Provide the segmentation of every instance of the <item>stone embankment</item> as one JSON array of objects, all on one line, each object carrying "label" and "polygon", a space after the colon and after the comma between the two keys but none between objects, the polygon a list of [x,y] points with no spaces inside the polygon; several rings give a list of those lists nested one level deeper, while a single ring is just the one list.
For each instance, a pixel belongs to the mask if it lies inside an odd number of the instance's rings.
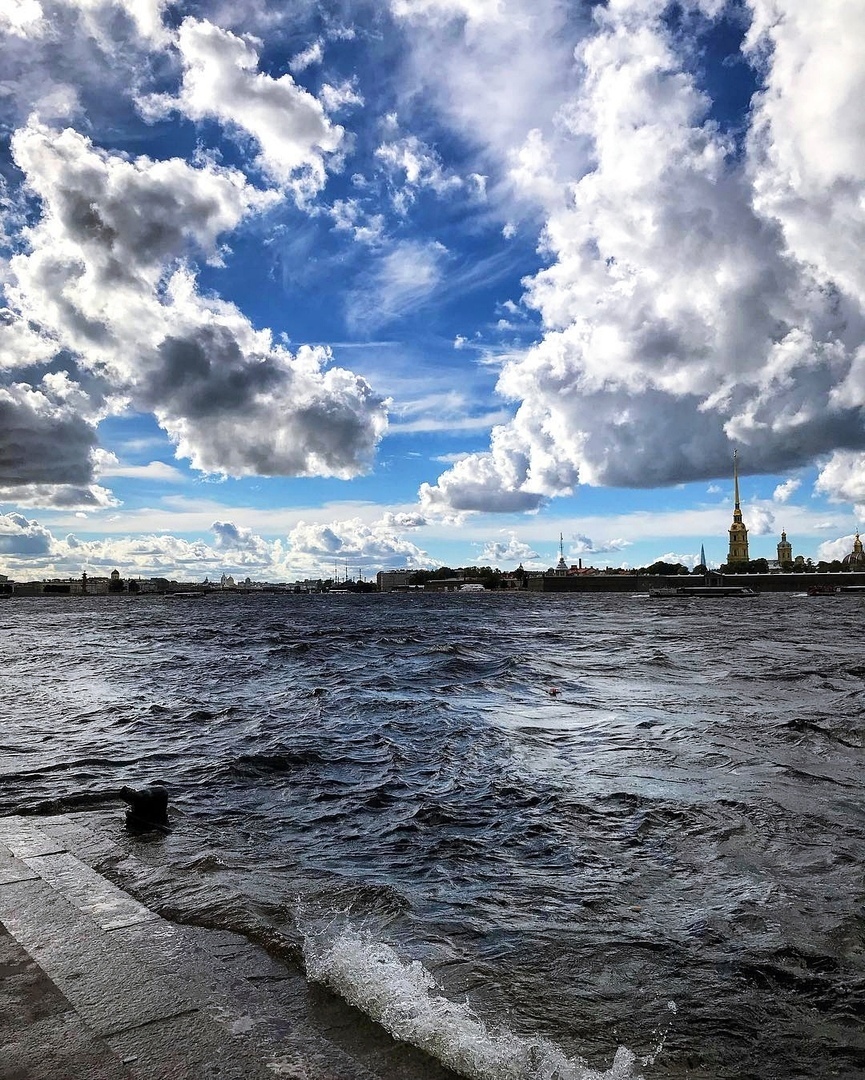
[{"label": "stone embankment", "polygon": [[102,860],[130,858],[71,814],[50,818],[0,817],[0,1076],[5,1080],[266,1080],[394,1080],[406,1076],[444,1080],[451,1075],[435,1062],[379,1033],[369,1038],[370,1022],[321,988],[312,992],[302,973],[274,959],[235,933],[174,925],[113,884],[94,868]]}]

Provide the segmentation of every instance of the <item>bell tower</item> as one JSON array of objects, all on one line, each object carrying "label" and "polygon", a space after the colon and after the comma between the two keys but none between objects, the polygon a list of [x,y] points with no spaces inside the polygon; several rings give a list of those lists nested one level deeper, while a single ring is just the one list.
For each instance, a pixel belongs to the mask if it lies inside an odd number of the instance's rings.
[{"label": "bell tower", "polygon": [[733,520],[729,530],[729,549],[727,561],[729,566],[743,566],[749,562],[747,529],[743,521],[740,505],[737,450],[734,450],[734,505]]},{"label": "bell tower", "polygon": [[777,558],[779,565],[784,566],[793,563],[792,545],[787,539],[786,531],[782,530],[781,539],[777,546]]}]

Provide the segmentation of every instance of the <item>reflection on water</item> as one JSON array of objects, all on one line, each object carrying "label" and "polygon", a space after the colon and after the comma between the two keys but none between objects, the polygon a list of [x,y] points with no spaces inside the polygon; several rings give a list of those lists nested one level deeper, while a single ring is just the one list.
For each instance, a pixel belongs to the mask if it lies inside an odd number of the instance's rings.
[{"label": "reflection on water", "polygon": [[469,596],[211,597],[192,605],[151,598],[12,600],[0,611],[0,662],[4,674],[0,750],[0,808],[4,812],[84,805],[99,828],[114,829],[123,814],[112,798],[122,783],[166,782],[178,828],[162,844],[135,847],[145,870],[129,887],[166,915],[240,929],[306,961],[308,968],[391,1030],[470,1076],[535,1078],[590,1075],[711,1078],[865,1076],[865,927],[861,865],[865,839],[862,599],[851,595],[828,604],[791,596],[715,602],[481,594]]}]

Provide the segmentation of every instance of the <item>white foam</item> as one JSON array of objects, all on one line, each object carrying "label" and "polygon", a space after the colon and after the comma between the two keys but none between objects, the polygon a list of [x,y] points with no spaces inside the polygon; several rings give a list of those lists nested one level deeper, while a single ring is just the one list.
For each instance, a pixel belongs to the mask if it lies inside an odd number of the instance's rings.
[{"label": "white foam", "polygon": [[554,1043],[538,1038],[524,1038],[506,1030],[493,1030],[475,1015],[468,1003],[456,1003],[444,997],[430,973],[417,961],[403,961],[392,947],[374,939],[370,933],[345,928],[335,935],[310,932],[303,938],[308,977],[326,985],[382,1025],[392,1035],[423,1050],[471,1080],[640,1080],[634,1071],[635,1057],[626,1047],[620,1047],[609,1070],[597,1072],[582,1059],[568,1058]]}]

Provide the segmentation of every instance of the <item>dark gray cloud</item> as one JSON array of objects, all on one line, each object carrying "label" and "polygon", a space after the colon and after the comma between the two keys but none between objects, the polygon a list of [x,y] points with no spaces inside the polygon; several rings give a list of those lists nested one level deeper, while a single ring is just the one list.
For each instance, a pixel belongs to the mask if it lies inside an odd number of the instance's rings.
[{"label": "dark gray cloud", "polygon": [[232,474],[353,476],[369,468],[376,445],[386,427],[386,404],[360,376],[333,366],[326,348],[301,348],[295,355],[274,343],[269,330],[257,331],[233,305],[198,295],[195,276],[183,258],[193,250],[215,258],[220,236],[240,223],[244,215],[272,200],[249,186],[239,173],[207,163],[196,168],[180,160],[131,159],[97,149],[86,138],[68,129],[56,135],[38,124],[17,132],[13,148],[30,187],[42,200],[42,216],[29,235],[30,249],[12,259],[14,313],[72,352],[82,372],[98,373],[118,402],[153,412],[182,455],[204,472]]},{"label": "dark gray cloud", "polygon": [[73,411],[54,401],[43,392],[18,384],[6,387],[0,386],[0,487],[7,489],[43,484],[65,485],[85,487],[93,481],[92,452],[98,443],[95,426]]}]

